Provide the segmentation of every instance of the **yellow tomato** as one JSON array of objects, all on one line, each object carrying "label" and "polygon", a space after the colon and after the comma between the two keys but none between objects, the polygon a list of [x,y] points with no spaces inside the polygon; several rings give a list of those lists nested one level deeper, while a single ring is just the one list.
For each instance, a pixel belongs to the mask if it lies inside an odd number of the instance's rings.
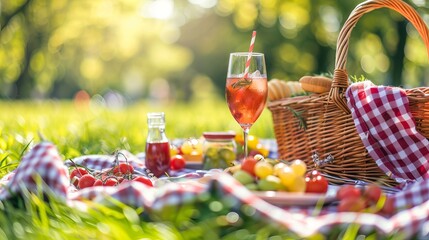
[{"label": "yellow tomato", "polygon": [[170,145],[170,156],[174,156],[178,154],[178,150],[176,146],[172,145]]},{"label": "yellow tomato", "polygon": [[288,188],[292,188],[290,187],[293,186],[296,176],[297,176],[290,167],[286,165],[277,173],[283,185]]},{"label": "yellow tomato", "polygon": [[290,165],[291,168],[295,173],[296,174],[300,176],[304,176],[306,172],[307,168],[306,163],[303,161],[299,159],[297,159],[293,161],[292,162]]},{"label": "yellow tomato", "polygon": [[189,154],[191,153],[193,149],[192,145],[190,141],[186,140],[187,141],[184,141],[181,147],[181,152],[184,154]]},{"label": "yellow tomato", "polygon": [[265,157],[268,157],[269,153],[269,150],[265,148],[262,144],[259,143],[257,144],[255,149],[262,155]]},{"label": "yellow tomato", "polygon": [[276,164],[275,164],[273,168],[273,171],[274,175],[279,176],[279,172],[285,167],[288,165],[284,164],[286,163],[280,162]]},{"label": "yellow tomato", "polygon": [[261,161],[257,162],[254,169],[255,173],[255,175],[261,179],[265,179],[265,178],[273,173],[273,166],[269,163],[264,161]]},{"label": "yellow tomato", "polygon": [[201,155],[203,151],[202,148],[202,142],[200,140],[194,139],[192,141],[193,152],[192,150],[191,155],[192,153],[196,155]]},{"label": "yellow tomato", "polygon": [[257,145],[259,144],[259,140],[256,136],[252,135],[248,135],[248,148],[253,149],[257,150],[255,149],[257,149]]},{"label": "yellow tomato", "polygon": [[236,143],[242,145],[244,144],[244,139],[242,134],[236,134],[235,139]]}]

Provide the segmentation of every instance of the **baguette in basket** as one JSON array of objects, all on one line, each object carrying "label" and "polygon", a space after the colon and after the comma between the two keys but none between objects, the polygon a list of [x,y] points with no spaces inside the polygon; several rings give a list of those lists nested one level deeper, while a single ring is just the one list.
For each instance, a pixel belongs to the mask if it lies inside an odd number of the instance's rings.
[{"label": "baguette in basket", "polygon": [[324,93],[329,92],[332,84],[332,79],[322,76],[303,76],[299,81],[303,90],[308,92],[319,93]]},{"label": "baguette in basket", "polygon": [[287,81],[276,79],[271,79],[268,83],[268,100],[270,101],[274,101],[279,99],[288,98],[294,96],[301,95],[305,92],[302,88],[300,83],[296,81]]}]

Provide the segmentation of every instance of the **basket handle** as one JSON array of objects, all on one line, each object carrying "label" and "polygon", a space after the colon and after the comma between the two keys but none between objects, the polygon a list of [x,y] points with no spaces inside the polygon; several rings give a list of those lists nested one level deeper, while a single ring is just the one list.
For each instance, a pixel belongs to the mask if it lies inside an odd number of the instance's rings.
[{"label": "basket handle", "polygon": [[422,38],[427,48],[428,54],[429,57],[429,32],[425,23],[419,15],[416,10],[406,3],[401,0],[368,0],[356,6],[354,10],[353,10],[344,24],[339,34],[337,41],[334,76],[329,94],[329,98],[341,109],[347,113],[351,113],[347,106],[345,98],[343,96],[348,86],[348,74],[346,70],[347,53],[349,46],[349,40],[351,33],[357,22],[364,14],[372,11],[373,10],[385,7],[396,11],[410,21],[417,30]]}]

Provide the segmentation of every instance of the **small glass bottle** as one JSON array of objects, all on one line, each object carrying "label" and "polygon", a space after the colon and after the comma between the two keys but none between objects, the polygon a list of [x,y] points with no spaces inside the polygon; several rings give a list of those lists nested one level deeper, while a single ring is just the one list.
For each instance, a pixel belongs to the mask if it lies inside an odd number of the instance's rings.
[{"label": "small glass bottle", "polygon": [[145,160],[146,168],[152,172],[157,178],[164,174],[169,172],[170,164],[170,146],[169,141],[165,133],[165,114],[162,112],[156,112],[147,114],[148,128],[148,132],[146,144],[146,152]]},{"label": "small glass bottle", "polygon": [[222,169],[232,166],[236,158],[236,144],[234,139],[236,134],[233,132],[203,132],[204,139],[203,146],[203,169],[221,168]]}]

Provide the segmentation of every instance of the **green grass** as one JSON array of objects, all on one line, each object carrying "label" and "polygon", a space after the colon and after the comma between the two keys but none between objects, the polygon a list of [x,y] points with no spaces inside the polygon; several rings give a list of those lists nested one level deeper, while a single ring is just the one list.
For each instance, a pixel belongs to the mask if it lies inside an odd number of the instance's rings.
[{"label": "green grass", "polygon": [[[113,109],[94,104],[89,108],[78,108],[71,102],[0,102],[1,113],[0,118],[0,150],[8,149],[16,152],[31,140],[34,144],[40,141],[39,132],[48,140],[57,145],[61,154],[66,158],[74,157],[81,154],[110,153],[117,149],[125,149],[135,153],[144,151],[147,131],[146,114],[153,111],[163,111],[166,115],[166,134],[171,139],[179,138],[200,137],[204,131],[221,131],[232,130],[241,135],[241,130],[231,115],[225,102],[221,100],[217,101],[202,101],[191,104],[181,104],[157,105],[144,102],[134,104],[122,109]],[[263,138],[274,138],[273,127],[270,111],[266,109],[252,128],[250,133]],[[18,156],[12,156],[15,160]]]},{"label": "green grass", "polygon": [[[109,198],[108,205],[91,202],[86,203],[87,210],[71,207],[51,196],[40,196],[27,192],[0,203],[0,239],[269,239],[297,239],[295,235],[283,228],[254,217],[252,209],[247,206],[233,206],[227,199],[219,197],[218,193],[212,192],[188,204],[166,208],[159,212],[148,212],[140,206],[128,206]],[[201,101],[190,104],[180,104],[158,105],[147,102],[137,103],[122,109],[114,109],[96,105],[86,108],[76,107],[73,102],[52,101],[42,102],[33,101],[11,102],[6,101],[0,102],[0,177],[16,168],[22,156],[34,145],[41,141],[40,136],[54,143],[64,159],[89,154],[109,154],[118,149],[126,149],[133,153],[144,152],[147,127],[145,114],[152,111],[162,111],[166,113],[167,128],[166,133],[170,139],[179,138],[200,137],[204,131],[216,131],[233,130],[241,134],[241,130],[231,115],[223,99],[215,101]],[[251,130],[251,134],[263,138],[274,138],[271,112],[266,109]],[[345,226],[335,229],[325,236],[318,234],[312,239],[340,239],[346,236],[350,237],[351,230]],[[236,214],[240,217],[234,222],[226,221],[227,214]],[[359,227],[353,226],[351,235],[356,237]],[[375,234],[369,234],[369,239],[381,239]]]}]

